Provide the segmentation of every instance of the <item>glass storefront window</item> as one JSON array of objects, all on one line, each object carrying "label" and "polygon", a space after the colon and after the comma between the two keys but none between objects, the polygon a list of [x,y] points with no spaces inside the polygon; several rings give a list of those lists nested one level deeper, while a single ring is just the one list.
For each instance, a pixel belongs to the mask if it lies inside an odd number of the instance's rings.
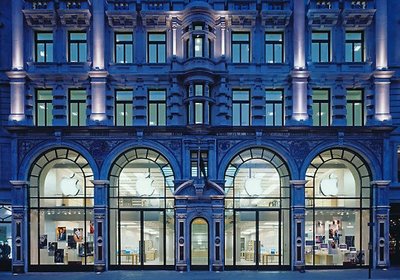
[{"label": "glass storefront window", "polygon": [[0,204],[0,271],[7,271],[11,270],[12,248],[11,222],[12,216],[11,205],[6,205]]},{"label": "glass storefront window", "polygon": [[94,239],[93,206],[94,189],[91,182],[93,175],[87,160],[77,152],[67,149],[56,149],[47,152],[37,159],[30,172],[30,187],[29,191],[30,203],[30,265],[68,265],[72,266],[81,265],[94,265]]},{"label": "glass storefront window", "polygon": [[315,158],[307,171],[306,198],[305,249],[305,259],[306,265],[324,266],[355,266],[368,264],[368,248],[369,234],[368,223],[370,219],[370,180],[368,168],[362,159],[353,152],[342,149],[332,149],[322,153]]}]

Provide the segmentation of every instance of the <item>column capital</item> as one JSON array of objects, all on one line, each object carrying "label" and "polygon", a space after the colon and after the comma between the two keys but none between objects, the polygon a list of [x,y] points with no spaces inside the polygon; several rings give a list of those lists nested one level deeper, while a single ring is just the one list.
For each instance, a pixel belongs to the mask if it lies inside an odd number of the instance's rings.
[{"label": "column capital", "polygon": [[94,184],[95,188],[96,186],[99,187],[105,187],[105,186],[110,184],[110,181],[108,180],[92,180],[90,181]]},{"label": "column capital", "polygon": [[375,186],[379,188],[388,188],[391,181],[389,180],[374,180],[376,181],[371,181],[371,186]]},{"label": "column capital", "polygon": [[394,76],[395,72],[394,71],[380,70],[375,70],[373,73],[373,77],[376,79],[390,79]]},{"label": "column capital", "polygon": [[292,185],[296,188],[301,188],[303,187],[304,189],[306,182],[307,184],[307,180],[291,180],[289,181],[290,185]]},{"label": "column capital", "polygon": [[12,180],[8,181],[11,183],[14,188],[19,188],[26,187],[30,184],[28,183],[30,182],[26,181]]},{"label": "column capital", "polygon": [[308,79],[310,75],[310,72],[309,71],[301,70],[297,70],[295,69],[290,72],[290,77],[291,75],[292,79]]}]

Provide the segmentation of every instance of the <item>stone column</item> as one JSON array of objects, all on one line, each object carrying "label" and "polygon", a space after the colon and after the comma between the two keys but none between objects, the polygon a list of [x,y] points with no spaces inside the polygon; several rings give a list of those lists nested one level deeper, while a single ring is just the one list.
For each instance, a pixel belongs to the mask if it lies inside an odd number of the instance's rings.
[{"label": "stone column", "polygon": [[177,43],[178,45],[177,30],[178,24],[177,19],[175,16],[172,20],[171,24],[172,32],[172,54],[173,58],[176,58],[177,54]]},{"label": "stone column", "polygon": [[109,181],[105,180],[93,180],[94,188],[94,230],[95,252],[94,268],[96,272],[102,272],[107,270],[108,258],[108,235],[107,231],[108,227],[108,221],[107,217],[108,209],[108,204],[107,189],[109,185]]},{"label": "stone column", "polygon": [[390,80],[394,73],[393,71],[376,71],[372,74],[374,75],[375,97],[375,108],[374,121],[378,123],[390,123],[392,118],[390,112]]},{"label": "stone column", "polygon": [[[190,231],[187,226],[187,213],[176,213],[176,270],[181,271],[187,271],[189,259],[188,254],[190,254],[190,246],[189,242],[190,238],[189,237]],[[178,209],[183,212],[185,210]]]},{"label": "stone column", "polygon": [[24,61],[23,54],[24,44],[23,40],[24,34],[24,30],[23,25],[24,27],[23,8],[23,2],[25,1],[19,0],[11,0],[12,17],[11,21],[12,21],[12,68],[13,71],[24,70]]},{"label": "stone column", "polygon": [[293,37],[294,59],[294,70],[303,70],[306,68],[305,61],[305,21],[306,17],[305,10],[305,4],[304,0],[294,0],[293,15]]},{"label": "stone column", "polygon": [[375,28],[376,34],[375,33],[376,43],[376,69],[380,70],[384,70],[388,68],[387,47],[387,0],[376,0]]},{"label": "stone column", "polygon": [[9,125],[21,125],[32,124],[28,120],[26,113],[26,104],[25,89],[25,85],[26,71],[11,71],[6,73],[10,81],[10,106]]},{"label": "stone column", "polygon": [[304,255],[305,247],[305,188],[306,180],[293,180],[289,182],[291,186],[292,210],[292,270],[304,270],[305,262],[305,253]]},{"label": "stone column", "polygon": [[92,0],[93,16],[93,70],[104,70],[104,36],[105,26],[104,21],[105,17],[104,8],[104,0]]},{"label": "stone column", "polygon": [[27,271],[27,267],[28,263],[27,258],[28,258],[27,235],[27,220],[28,220],[26,207],[27,203],[27,188],[29,183],[25,181],[9,181],[12,185],[12,249],[13,253],[12,262],[12,269],[13,273],[23,273]]},{"label": "stone column", "polygon": [[390,265],[389,254],[389,207],[389,187],[390,181],[384,180],[377,181],[372,181],[371,186],[373,187],[374,199],[376,203],[373,208],[374,210],[373,217],[374,221],[372,221],[374,226],[373,233],[372,242],[370,239],[370,243],[374,251],[373,254],[373,267],[387,267]]}]

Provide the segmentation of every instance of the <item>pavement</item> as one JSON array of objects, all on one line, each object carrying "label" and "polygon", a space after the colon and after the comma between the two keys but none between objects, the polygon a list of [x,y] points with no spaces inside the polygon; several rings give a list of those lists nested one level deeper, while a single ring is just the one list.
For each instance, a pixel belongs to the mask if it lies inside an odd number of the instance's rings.
[{"label": "pavement", "polygon": [[[53,280],[61,277],[67,280],[134,280],[138,279],[143,280],[151,280],[155,279],[160,280],[256,280],[260,279],[265,280],[273,279],[284,280],[292,279],[299,280],[306,279],[329,280],[368,279],[368,269],[335,269],[331,270],[307,270],[303,273],[296,271],[231,271],[217,272],[195,271],[187,272],[165,271],[126,271],[122,270],[114,271],[109,271],[99,274],[92,272],[32,272],[24,274],[13,275],[9,272],[0,272],[0,280],[17,280],[21,279],[34,280]],[[400,267],[383,270],[372,270],[372,279],[400,279]]]}]

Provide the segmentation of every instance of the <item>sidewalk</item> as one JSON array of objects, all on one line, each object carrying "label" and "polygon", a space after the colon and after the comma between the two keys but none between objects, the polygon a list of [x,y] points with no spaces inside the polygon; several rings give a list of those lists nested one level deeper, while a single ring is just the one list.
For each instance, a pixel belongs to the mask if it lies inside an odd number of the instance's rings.
[{"label": "sidewalk", "polygon": [[[368,279],[368,269],[350,269],[345,270],[308,270],[304,273],[289,271],[226,271],[218,273],[216,272],[208,272],[198,271],[181,273],[174,271],[109,271],[101,274],[97,274],[90,272],[79,272],[31,273],[16,275],[9,273],[0,272],[0,280],[6,280],[11,279],[16,280],[20,279],[35,280],[53,280],[56,278],[62,278],[68,280],[126,280],[130,279],[151,280],[155,279],[160,280],[259,280],[276,279],[280,280],[293,279],[297,280],[308,279],[329,280]],[[393,268],[386,270],[372,270],[372,279],[400,279],[400,268]]]}]

